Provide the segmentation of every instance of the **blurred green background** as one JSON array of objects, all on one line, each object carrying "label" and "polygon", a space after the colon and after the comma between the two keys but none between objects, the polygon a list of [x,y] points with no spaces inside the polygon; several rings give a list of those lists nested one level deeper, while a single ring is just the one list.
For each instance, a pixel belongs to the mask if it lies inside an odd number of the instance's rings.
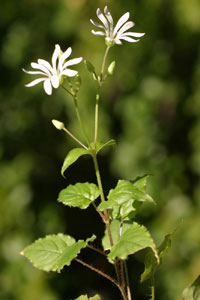
[{"label": "blurred green background", "polygon": [[[34,240],[47,234],[62,232],[73,235],[76,239],[88,237],[94,231],[102,237],[103,227],[100,220],[93,210],[83,211],[76,209],[69,209],[56,201],[59,191],[69,184],[86,181],[95,182],[92,162],[86,158],[81,159],[70,168],[65,179],[59,174],[64,157],[75,144],[62,132],[58,132],[51,124],[52,118],[64,121],[67,127],[74,133],[81,138],[74,111],[72,99],[62,90],[54,90],[52,97],[46,95],[41,84],[29,89],[23,86],[32,80],[30,76],[22,72],[22,68],[30,69],[30,62],[39,58],[50,59],[57,42],[63,50],[73,46],[72,58],[82,56],[100,67],[105,47],[103,38],[92,35],[89,18],[96,19],[95,11],[97,7],[103,8],[107,4],[115,20],[128,10],[131,14],[131,18],[136,24],[134,31],[147,33],[138,44],[124,42],[122,46],[116,46],[109,52],[109,61],[116,60],[116,70],[114,76],[107,81],[103,88],[100,112],[100,137],[103,142],[113,137],[117,142],[117,147],[106,152],[99,158],[105,192],[114,187],[118,178],[129,180],[144,174],[151,174],[148,184],[148,190],[158,204],[153,207],[144,207],[137,219],[149,227],[158,246],[165,235],[177,228],[173,238],[172,246],[163,263],[156,277],[156,299],[165,300],[176,300],[181,299],[182,290],[194,280],[200,272],[200,73],[200,0],[136,0],[110,0],[106,1],[78,0],[8,0],[1,3],[0,18],[0,70],[1,74],[0,107],[0,300],[63,300],[74,299],[84,293],[93,294],[99,292],[104,300],[121,299],[118,290],[108,282],[74,262],[60,274],[46,273],[37,270],[24,258],[19,255],[20,251]],[[93,137],[93,129],[95,89],[91,75],[87,73],[83,63],[76,68],[80,70],[83,82],[79,97],[79,104],[89,136]],[[143,270],[142,260],[146,252],[142,252],[129,259],[129,271],[135,299],[149,299],[150,290],[148,282],[139,286],[139,278]],[[87,250],[80,254],[83,258],[112,275],[112,271],[105,261]]]}]

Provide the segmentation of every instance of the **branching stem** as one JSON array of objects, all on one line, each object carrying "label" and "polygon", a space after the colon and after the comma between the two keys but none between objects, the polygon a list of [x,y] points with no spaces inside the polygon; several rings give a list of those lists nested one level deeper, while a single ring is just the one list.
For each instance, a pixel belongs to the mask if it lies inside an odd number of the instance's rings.
[{"label": "branching stem", "polygon": [[85,149],[88,150],[87,146],[86,146],[77,138],[67,129],[64,127],[63,130],[71,137]]}]

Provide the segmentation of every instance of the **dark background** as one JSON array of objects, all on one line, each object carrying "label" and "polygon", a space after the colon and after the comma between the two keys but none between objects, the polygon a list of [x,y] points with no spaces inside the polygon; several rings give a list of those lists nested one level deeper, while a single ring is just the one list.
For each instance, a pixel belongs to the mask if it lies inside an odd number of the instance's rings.
[{"label": "dark background", "polygon": [[[90,159],[82,158],[68,170],[65,180],[60,173],[61,165],[68,151],[76,144],[62,132],[57,131],[51,124],[52,119],[62,120],[74,134],[81,138],[81,134],[77,123],[72,100],[62,89],[53,91],[52,97],[46,95],[41,84],[29,89],[23,86],[32,80],[30,76],[22,72],[22,68],[30,69],[30,62],[42,58],[50,61],[56,42],[64,50],[72,46],[72,58],[82,56],[91,61],[100,68],[105,47],[103,38],[91,34],[90,18],[97,20],[95,13],[97,7],[103,8],[107,4],[115,20],[128,11],[136,25],[133,30],[147,33],[138,44],[124,42],[122,46],[115,46],[110,50],[108,61],[116,60],[116,68],[114,76],[109,79],[103,87],[100,114],[100,139],[104,141],[113,138],[117,141],[117,147],[104,152],[100,157],[100,166],[105,192],[114,187],[118,179],[131,179],[144,174],[151,174],[148,183],[148,190],[158,205],[143,208],[137,220],[148,226],[158,246],[165,235],[177,228],[173,237],[172,246],[163,263],[156,277],[156,298],[162,300],[177,300],[181,298],[182,290],[198,276],[200,268],[200,183],[199,179],[200,167],[200,49],[200,4],[198,0],[189,1],[185,0],[96,1],[88,0],[8,0],[1,3],[0,18],[0,70],[1,74],[0,105],[0,235],[0,300],[63,300],[74,299],[84,293],[91,295],[98,293],[105,299],[121,299],[118,291],[113,285],[74,262],[59,274],[41,272],[37,270],[24,258],[18,254],[21,250],[36,239],[47,234],[62,232],[73,236],[77,239],[87,238],[94,232],[101,237],[104,229],[101,221],[92,208],[87,211],[76,209],[69,209],[56,201],[59,191],[69,184],[88,181],[95,182],[93,166]],[[82,62],[77,68],[82,76],[82,85],[79,97],[79,104],[89,136],[93,137],[95,89],[91,75],[87,73]],[[149,299],[150,291],[150,282],[139,285],[140,275],[143,271],[143,263],[144,251],[128,259],[130,277],[134,299]],[[112,275],[113,271],[104,259],[95,255],[89,250],[83,250],[80,257]],[[95,245],[99,246],[101,240],[97,240]]]}]

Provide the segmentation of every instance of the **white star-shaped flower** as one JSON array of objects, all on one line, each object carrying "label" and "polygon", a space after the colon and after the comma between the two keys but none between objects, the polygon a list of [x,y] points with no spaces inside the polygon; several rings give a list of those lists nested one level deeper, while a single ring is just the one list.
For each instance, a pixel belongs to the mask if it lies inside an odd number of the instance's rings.
[{"label": "white star-shaped flower", "polygon": [[[131,28],[136,24],[132,21],[128,21],[130,14],[129,12],[125,13],[118,21],[115,27],[114,26],[113,19],[106,5],[104,9],[104,15],[99,8],[98,8],[96,12],[97,16],[102,23],[103,25],[100,24],[96,22],[91,19],[90,20],[93,25],[103,30],[104,31],[95,31],[93,30],[91,31],[94,35],[105,36],[105,40],[107,45],[109,46],[113,46],[115,44],[122,44],[121,40],[125,40],[129,42],[138,42],[139,40],[138,38],[142,37],[145,33],[127,32],[126,31]],[[133,39],[136,38],[138,39]]]},{"label": "white star-shaped flower", "polygon": [[55,49],[52,56],[52,65],[47,61],[43,59],[38,59],[37,63],[33,62],[32,61],[31,66],[32,68],[38,70],[36,71],[28,71],[24,69],[22,70],[25,72],[29,74],[39,75],[43,75],[39,78],[34,80],[28,84],[24,85],[27,87],[31,87],[41,82],[45,82],[43,84],[45,92],[49,95],[53,94],[52,93],[52,88],[58,88],[62,79],[63,76],[72,77],[76,76],[78,72],[79,71],[72,70],[67,67],[80,63],[82,61],[82,57],[72,59],[67,61],[67,58],[71,55],[72,51],[72,48],[70,47],[64,52],[62,52],[60,46],[56,43],[55,48]]}]

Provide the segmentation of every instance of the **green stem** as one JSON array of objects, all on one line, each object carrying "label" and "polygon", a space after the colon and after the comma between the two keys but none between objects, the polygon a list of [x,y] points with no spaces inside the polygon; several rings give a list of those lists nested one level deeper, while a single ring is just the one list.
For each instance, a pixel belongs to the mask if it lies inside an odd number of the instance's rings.
[{"label": "green stem", "polygon": [[105,66],[106,59],[108,54],[108,52],[110,48],[108,45],[107,48],[106,48],[102,64],[100,76],[98,80],[99,85],[98,92],[96,95],[96,99],[95,112],[95,122],[94,139],[94,147],[96,150],[96,146],[98,135],[98,122],[99,106],[99,100],[100,98],[99,91],[103,81],[103,77]]},{"label": "green stem", "polygon": [[74,99],[75,109],[77,117],[78,120],[83,133],[88,146],[89,148],[90,143],[86,132],[84,126],[82,122],[82,119],[81,119],[79,110],[77,101],[77,97],[75,96],[72,98]]},{"label": "green stem", "polygon": [[85,149],[88,150],[88,148],[77,138],[68,130],[64,127],[63,130],[71,137]]},{"label": "green stem", "polygon": [[101,82],[102,84],[104,71],[106,59],[110,48],[110,46],[106,46],[108,47],[106,48],[103,60],[101,71],[100,80],[100,84]]},{"label": "green stem", "polygon": [[155,300],[155,283],[154,276],[151,281],[152,283],[151,290],[151,294],[152,300]]},{"label": "green stem", "polygon": [[80,126],[83,133],[88,146],[89,148],[90,143],[88,138],[83,124],[81,119],[79,110],[77,100],[77,96],[75,95],[69,90],[64,86],[62,84],[62,88],[73,97],[74,101],[75,109],[78,121],[79,121]]}]

